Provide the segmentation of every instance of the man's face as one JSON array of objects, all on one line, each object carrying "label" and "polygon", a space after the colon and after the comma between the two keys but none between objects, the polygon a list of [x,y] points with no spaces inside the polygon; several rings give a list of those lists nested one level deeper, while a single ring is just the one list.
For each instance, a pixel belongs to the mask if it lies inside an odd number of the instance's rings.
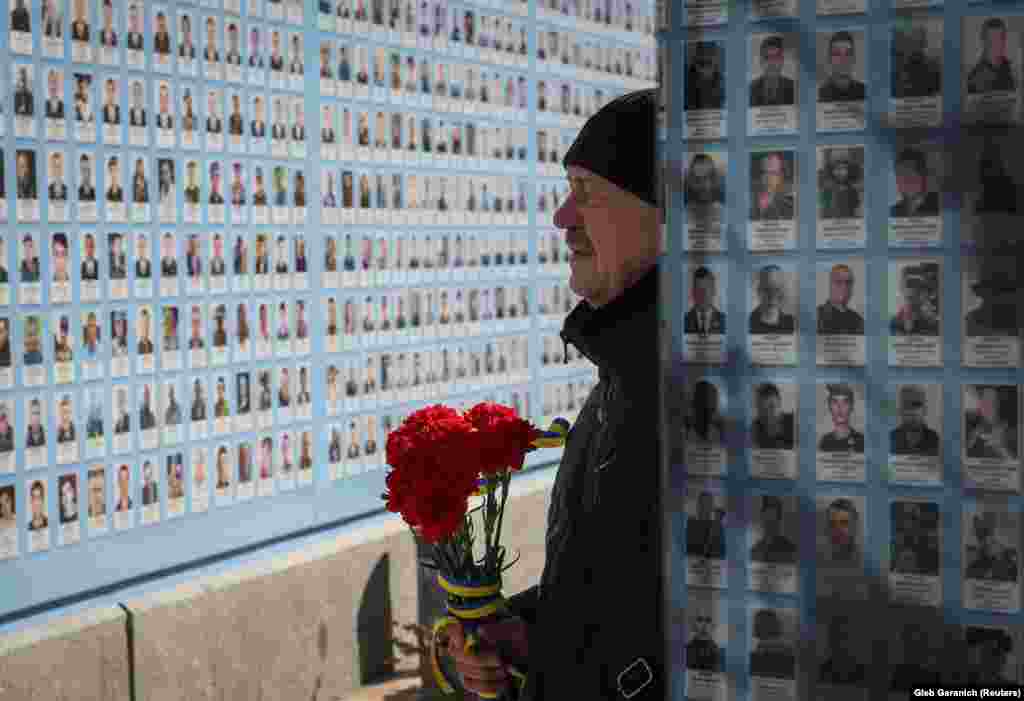
[{"label": "man's face", "polygon": [[38,488],[33,488],[31,491],[31,505],[32,515],[34,520],[42,517],[44,510],[44,498],[43,491]]},{"label": "man's face", "polygon": [[779,397],[774,394],[768,394],[757,397],[757,417],[762,423],[775,424],[778,420],[781,414],[781,402]]},{"label": "man's face", "polygon": [[9,335],[8,322],[5,318],[4,320],[0,320],[0,345],[6,345],[9,340]]},{"label": "man's face", "polygon": [[777,193],[782,191],[785,183],[785,170],[783,161],[778,155],[772,154],[761,161],[761,177],[765,190],[771,193]]},{"label": "man's face", "polygon": [[914,197],[926,191],[926,179],[924,175],[919,173],[915,165],[911,163],[899,163],[896,168],[896,181],[899,192],[904,197]]},{"label": "man's face", "polygon": [[23,178],[29,176],[29,161],[27,155],[22,154],[18,156],[17,163],[17,172],[18,176]]},{"label": "man's face", "polygon": [[54,154],[50,161],[50,173],[51,179],[58,180],[62,173],[62,163],[61,158],[58,154]]},{"label": "man's face", "polygon": [[80,173],[81,179],[83,184],[88,184],[91,180],[91,163],[87,160],[80,160]]},{"label": "man's face", "polygon": [[777,309],[781,306],[784,300],[784,281],[781,271],[767,271],[761,273],[758,290],[759,298],[762,305],[767,308],[772,310]]},{"label": "man's face", "polygon": [[105,85],[106,95],[107,102],[112,104],[115,100],[116,90],[115,84],[113,80],[108,80]]},{"label": "man's face", "polygon": [[986,36],[986,49],[990,62],[997,63],[1002,61],[1006,58],[1007,42],[1007,34],[1006,30],[999,28],[988,29]]},{"label": "man's face", "polygon": [[32,239],[26,239],[23,243],[24,254],[24,258],[31,261],[35,258],[34,247],[34,243]]},{"label": "man's face", "polygon": [[34,428],[38,428],[41,424],[41,408],[38,406],[34,406],[30,413],[30,420],[31,424]]},{"label": "man's face", "polygon": [[776,77],[781,75],[784,62],[784,51],[780,48],[776,46],[762,48],[761,55],[761,61],[762,71],[765,76],[772,77]]},{"label": "man's face", "polygon": [[160,108],[163,113],[169,111],[169,88],[166,83],[161,84],[159,89],[160,103]]},{"label": "man's face", "polygon": [[854,534],[853,532],[855,520],[852,514],[844,509],[834,508],[829,511],[828,522],[831,539],[833,544],[838,545],[851,545],[854,541]]},{"label": "man's face", "polygon": [[94,257],[95,253],[95,239],[90,236],[86,236],[84,244],[86,257],[90,259]]},{"label": "man's face", "polygon": [[142,105],[143,97],[143,88],[141,83],[137,82],[133,84],[132,94],[133,100],[133,106],[139,109]]},{"label": "man's face", "polygon": [[833,305],[841,307],[845,307],[850,301],[854,282],[852,273],[844,268],[830,273],[830,300]]},{"label": "man's face", "polygon": [[698,613],[693,619],[694,637],[700,639],[710,639],[711,637],[712,618],[710,615],[703,613]]},{"label": "man's face", "polygon": [[851,41],[840,40],[831,42],[830,49],[830,64],[832,78],[843,83],[850,78],[853,69],[854,59],[854,47]]},{"label": "man's face", "polygon": [[987,388],[982,392],[978,402],[978,410],[984,419],[990,422],[995,422],[999,420],[998,409],[999,404],[997,391],[992,388]]},{"label": "man's face", "polygon": [[695,64],[701,79],[708,81],[714,78],[716,72],[718,67],[718,57],[716,51],[703,51],[697,55]]},{"label": "man's face", "polygon": [[851,415],[853,410],[851,401],[849,397],[845,395],[837,395],[831,397],[829,401],[829,408],[831,415],[834,428],[838,429],[848,427]]},{"label": "man's face", "polygon": [[72,418],[72,409],[70,403],[66,402],[62,402],[60,408],[61,422],[66,426],[71,424]]},{"label": "man's face", "polygon": [[834,163],[832,167],[832,173],[835,180],[839,183],[845,184],[849,181],[850,173],[849,163],[843,159]]},{"label": "man's face", "polygon": [[115,161],[110,161],[108,166],[108,170],[111,180],[112,185],[119,185],[119,164]]},{"label": "man's face", "polygon": [[714,197],[714,187],[715,181],[714,164],[705,160],[697,161],[691,166],[689,180],[690,190],[699,203],[708,203],[712,201]]},{"label": "man's face", "polygon": [[581,193],[585,193],[586,202],[578,201],[575,193],[567,197],[554,216],[555,227],[565,230],[570,250],[570,285],[574,292],[594,305],[602,305],[614,298],[626,288],[640,272],[647,269],[656,259],[661,247],[659,225],[650,226],[645,220],[644,205],[608,181],[579,167],[569,166],[569,178],[577,179]]},{"label": "man's face", "polygon": [[163,237],[161,246],[162,248],[162,253],[163,257],[168,258],[172,258],[174,255],[174,243],[172,238],[168,237]]},{"label": "man's face", "polygon": [[694,303],[699,306],[712,305],[715,299],[715,279],[709,276],[705,276],[694,280],[693,287],[693,295]]},{"label": "man's face", "polygon": [[54,99],[56,99],[58,95],[59,85],[59,78],[57,72],[51,71],[48,77],[48,84],[49,96]]},{"label": "man's face", "polygon": [[66,273],[67,269],[67,263],[68,259],[66,246],[62,243],[55,242],[53,245],[53,254],[55,270],[55,273],[60,274]]}]

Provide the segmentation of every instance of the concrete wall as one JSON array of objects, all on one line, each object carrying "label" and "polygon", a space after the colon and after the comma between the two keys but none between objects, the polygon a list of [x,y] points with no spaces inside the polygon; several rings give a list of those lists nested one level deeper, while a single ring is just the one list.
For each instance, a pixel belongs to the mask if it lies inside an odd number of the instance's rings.
[{"label": "concrete wall", "polygon": [[[83,701],[88,700],[131,701],[132,666],[137,701],[205,700],[290,701],[337,701],[359,687],[397,672],[416,673],[419,659],[398,653],[392,665],[387,658],[397,651],[390,643],[402,624],[415,623],[422,608],[415,544],[404,523],[396,516],[375,527],[357,528],[281,557],[214,576],[198,575],[188,583],[124,600],[123,606],[95,609],[0,636],[0,701]],[[516,479],[502,536],[511,557],[522,556],[506,578],[506,593],[513,594],[538,580],[543,564],[543,539],[550,494],[551,471]]]}]

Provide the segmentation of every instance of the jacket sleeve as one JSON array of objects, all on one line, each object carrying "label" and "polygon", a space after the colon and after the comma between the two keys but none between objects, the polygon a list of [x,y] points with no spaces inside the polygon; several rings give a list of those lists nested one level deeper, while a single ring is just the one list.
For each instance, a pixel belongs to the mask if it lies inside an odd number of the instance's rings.
[{"label": "jacket sleeve", "polygon": [[603,533],[601,539],[596,539],[591,561],[595,563],[595,593],[603,604],[593,606],[594,651],[601,676],[602,698],[635,701],[662,701],[666,696],[667,682],[665,616],[662,610],[663,584],[661,517],[658,501],[659,467],[656,451],[620,451],[619,457],[602,471],[596,515]]},{"label": "jacket sleeve", "polygon": [[521,618],[531,627],[536,623],[539,600],[539,590],[538,585],[534,585],[521,592],[508,598],[506,601],[507,606],[510,611]]}]

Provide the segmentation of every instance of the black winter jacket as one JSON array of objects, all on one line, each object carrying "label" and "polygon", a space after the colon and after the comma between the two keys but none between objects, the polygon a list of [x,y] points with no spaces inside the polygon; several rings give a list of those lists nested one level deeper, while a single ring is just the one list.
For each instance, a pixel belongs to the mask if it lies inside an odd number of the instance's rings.
[{"label": "black winter jacket", "polygon": [[658,418],[660,376],[658,330],[658,267],[609,304],[596,310],[583,300],[566,319],[561,336],[598,367],[600,377],[570,431],[554,485],[548,518],[545,567],[540,583],[508,599],[509,608],[527,622],[530,648],[527,682],[521,698],[530,701],[631,699],[635,701],[660,701],[666,698],[665,643],[662,604],[663,581]]}]

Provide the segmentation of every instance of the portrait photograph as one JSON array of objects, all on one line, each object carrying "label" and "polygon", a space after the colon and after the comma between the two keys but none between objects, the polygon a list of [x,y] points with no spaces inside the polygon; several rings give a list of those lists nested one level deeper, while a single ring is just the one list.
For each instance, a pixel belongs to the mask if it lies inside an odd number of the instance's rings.
[{"label": "portrait photograph", "polygon": [[[990,468],[1013,467],[1011,473],[1007,475],[1005,469],[991,469],[990,476],[1001,480],[1003,489],[1019,490],[1017,469],[1020,461],[1019,448],[1019,388],[1015,385],[968,384],[963,386],[963,437],[962,441],[964,462],[968,464],[968,482],[972,481],[972,469],[976,471],[978,479]],[[1000,488],[999,484],[992,483],[990,487]]]},{"label": "portrait photograph", "polygon": [[892,175],[888,177],[889,206],[889,244],[896,246],[940,245],[943,239],[942,200],[941,190],[946,175],[943,150],[940,144],[905,142],[897,142],[892,151]]},{"label": "portrait photograph", "polygon": [[798,84],[799,68],[797,35],[790,33],[752,34],[749,41],[750,65],[748,69],[749,90],[749,114],[748,131],[750,136],[796,133],[799,126],[799,88]]},{"label": "portrait photograph", "polygon": [[867,513],[864,496],[831,494],[818,494],[816,498],[816,557],[817,597],[836,598],[845,601],[867,598],[867,583],[865,573],[864,549],[866,542]]},{"label": "portrait photograph", "polygon": [[116,65],[120,63],[120,48],[123,44],[123,37],[121,32],[119,7],[115,7],[115,0],[97,0],[98,31],[99,54],[100,62],[104,65]]},{"label": "portrait photograph", "polygon": [[42,395],[37,394],[25,398],[24,402],[26,421],[25,426],[24,441],[26,468],[42,467],[47,464],[48,424],[48,408],[46,398]]},{"label": "portrait photograph", "polygon": [[23,378],[26,385],[34,386],[43,384],[46,380],[46,372],[44,366],[44,320],[42,316],[35,314],[28,314],[23,316],[23,334],[22,338],[23,354]]},{"label": "portrait photograph", "polygon": [[1014,130],[1000,136],[982,131],[984,126],[967,132],[952,155],[951,172],[954,176],[953,186],[963,193],[961,211],[961,238],[966,243],[983,250],[992,250],[1016,245],[1013,233],[1020,214],[1024,211],[1019,203],[1024,192],[1024,166],[1012,156],[1024,143],[1024,138]]},{"label": "portrait photograph", "polygon": [[9,559],[17,556],[18,552],[17,527],[17,500],[15,484],[0,485],[0,559]]},{"label": "portrait photograph", "polygon": [[910,16],[905,22],[893,24],[890,36],[890,96],[888,120],[892,126],[904,128],[937,127],[942,123],[942,86],[943,64],[942,48],[944,39],[943,24],[940,16]]},{"label": "portrait photograph", "polygon": [[816,627],[812,675],[817,693],[838,699],[867,699],[871,680],[872,641],[873,637],[864,608],[841,600],[821,601],[821,592],[816,610]]},{"label": "portrait photograph", "polygon": [[729,681],[725,673],[726,650],[729,640],[728,609],[723,604],[721,595],[712,590],[690,591],[688,598],[685,635],[686,685],[690,698],[712,699],[721,698],[727,693]]},{"label": "portrait photograph", "polygon": [[1020,514],[996,502],[978,501],[964,505],[962,517],[964,600],[966,608],[1004,613],[1017,613],[1020,607],[1020,579],[1019,564],[1020,542]]},{"label": "portrait photograph", "polygon": [[122,144],[121,131],[122,118],[121,97],[119,87],[119,80],[112,76],[107,76],[102,79],[102,94],[101,119],[103,127],[103,141],[108,144],[117,145]]},{"label": "portrait photograph", "polygon": [[865,126],[866,77],[867,73],[865,35],[864,30],[853,29],[834,32],[817,32],[816,60],[818,80],[817,89],[817,131],[839,131],[862,130]]},{"label": "portrait photograph", "polygon": [[749,218],[751,225],[751,247],[755,250],[785,249],[795,245],[797,209],[796,172],[796,152],[787,151],[755,151],[750,154],[750,192],[751,202]]},{"label": "portrait photograph", "polygon": [[0,473],[9,474],[15,472],[15,447],[16,403],[12,400],[0,400]]},{"label": "portrait photograph", "polygon": [[831,383],[819,383],[816,387],[817,476],[819,481],[840,482],[863,482],[865,478],[865,449],[866,445],[865,430],[868,409],[863,385],[856,383],[835,382]]},{"label": "portrait photograph", "polygon": [[889,482],[928,486],[939,486],[942,482],[942,440],[941,433],[944,419],[942,386],[934,383],[908,383],[897,385],[893,393],[895,398],[895,414],[890,421],[889,442]]},{"label": "portrait photograph", "polygon": [[35,66],[30,64],[11,62],[11,81],[14,89],[13,102],[15,121],[15,135],[20,138],[35,138],[36,134],[35,117],[36,113],[35,106]]},{"label": "portrait photograph", "polygon": [[724,473],[727,450],[725,437],[726,425],[726,390],[707,377],[687,383],[685,390],[684,435],[687,441],[687,466],[690,474],[698,475],[719,476]]},{"label": "portrait photograph", "polygon": [[750,499],[750,515],[751,519],[747,541],[750,564],[748,588],[755,591],[775,593],[794,594],[799,590],[797,561],[799,556],[800,511],[798,500],[792,496],[758,495]]},{"label": "portrait photograph", "polygon": [[71,17],[70,31],[72,46],[72,56],[74,61],[80,63],[89,63],[93,61],[92,46],[92,39],[93,29],[92,20],[89,10],[89,0],[72,0],[71,5],[72,12]]},{"label": "portrait photograph", "polygon": [[67,113],[65,102],[64,72],[60,69],[51,67],[46,71],[46,99],[44,105],[44,113],[46,129],[46,136],[48,140],[64,140],[67,136],[66,125]]},{"label": "portrait photograph", "polygon": [[726,210],[726,181],[728,170],[728,154],[724,151],[704,151],[689,154],[683,180],[683,195],[686,208],[685,249],[689,251],[722,251],[724,247],[723,232],[725,228]]},{"label": "portrait photograph", "polygon": [[709,264],[705,265],[689,266],[687,273],[689,284],[689,304],[683,319],[685,339],[684,357],[687,361],[696,363],[719,364],[723,362],[726,328],[725,302],[723,293],[727,286],[726,270],[722,265]]},{"label": "portrait photograph", "polygon": [[816,273],[816,295],[817,365],[836,366],[863,366],[865,362],[865,314],[866,294],[865,263],[862,258],[851,258],[837,263],[819,263]]},{"label": "portrait photograph", "polygon": [[757,607],[750,610],[749,629],[751,638],[749,661],[753,699],[784,698],[796,698],[797,688],[797,676],[798,642],[801,638],[800,615],[796,608],[777,608]]},{"label": "portrait photograph", "polygon": [[30,553],[48,550],[50,546],[48,509],[47,500],[47,479],[43,477],[26,480],[26,493],[28,497],[28,520],[26,525],[28,533],[28,549]]},{"label": "portrait photograph", "polygon": [[761,479],[795,479],[797,474],[796,451],[798,446],[799,434],[797,419],[798,415],[798,390],[796,385],[790,382],[763,381],[752,387],[751,440],[752,444],[751,473]]},{"label": "portrait photograph", "polygon": [[16,154],[16,173],[18,218],[18,222],[38,222],[40,218],[39,209],[39,181],[37,167],[37,151],[29,149],[17,149]]},{"label": "portrait photograph", "polygon": [[727,557],[725,527],[725,521],[728,510],[725,494],[717,493],[692,484],[687,499],[687,586],[711,587],[722,589],[728,586],[728,569],[725,564]]},{"label": "portrait photograph", "polygon": [[963,341],[963,364],[968,367],[1014,368],[1020,367],[1021,357],[1020,335],[1021,331],[1020,302],[1021,284],[1018,278],[1017,264],[1013,257],[982,251],[973,255],[967,254],[962,259],[961,311],[963,315],[961,330]]},{"label": "portrait photograph", "polygon": [[941,321],[942,260],[937,259],[902,259],[890,261],[888,273],[889,361],[890,366],[909,367],[937,367],[942,365]]},{"label": "portrait photograph", "polygon": [[725,119],[726,97],[725,76],[726,64],[724,43],[717,41],[692,41],[687,44],[685,93],[684,104],[687,139],[719,139],[727,136],[727,128]]},{"label": "portrait photograph", "polygon": [[941,599],[940,573],[942,565],[942,517],[938,503],[920,499],[898,499],[890,502],[890,521],[888,571],[888,597],[891,602],[919,606],[939,606]]},{"label": "portrait photograph", "polygon": [[817,244],[819,248],[862,248],[867,240],[864,220],[865,204],[865,151],[863,145],[837,145],[833,146],[818,146],[817,151]]},{"label": "portrait photograph", "polygon": [[10,16],[10,26],[9,41],[12,52],[31,56],[32,50],[32,5],[25,0],[14,0],[11,7]]},{"label": "portrait photograph", "polygon": [[75,123],[75,134],[76,140],[86,143],[95,143],[97,139],[96,112],[96,99],[94,95],[94,76],[90,73],[73,73],[73,111]]},{"label": "portrait photograph", "polygon": [[968,15],[961,19],[961,92],[963,119],[969,123],[1002,124],[1019,124],[1022,117],[1022,107],[1020,98],[1021,62],[1021,33],[1024,28],[1024,16]]},{"label": "portrait photograph", "polygon": [[136,147],[144,147],[149,145],[148,134],[149,113],[147,99],[147,89],[143,81],[137,79],[129,81],[128,90],[128,102],[127,121],[129,128],[129,144]]},{"label": "portrait photograph", "polygon": [[747,328],[750,338],[751,361],[758,365],[795,365],[797,360],[797,350],[799,302],[799,276],[791,265],[767,264],[756,269],[751,273],[749,302],[751,311],[749,315]]}]

